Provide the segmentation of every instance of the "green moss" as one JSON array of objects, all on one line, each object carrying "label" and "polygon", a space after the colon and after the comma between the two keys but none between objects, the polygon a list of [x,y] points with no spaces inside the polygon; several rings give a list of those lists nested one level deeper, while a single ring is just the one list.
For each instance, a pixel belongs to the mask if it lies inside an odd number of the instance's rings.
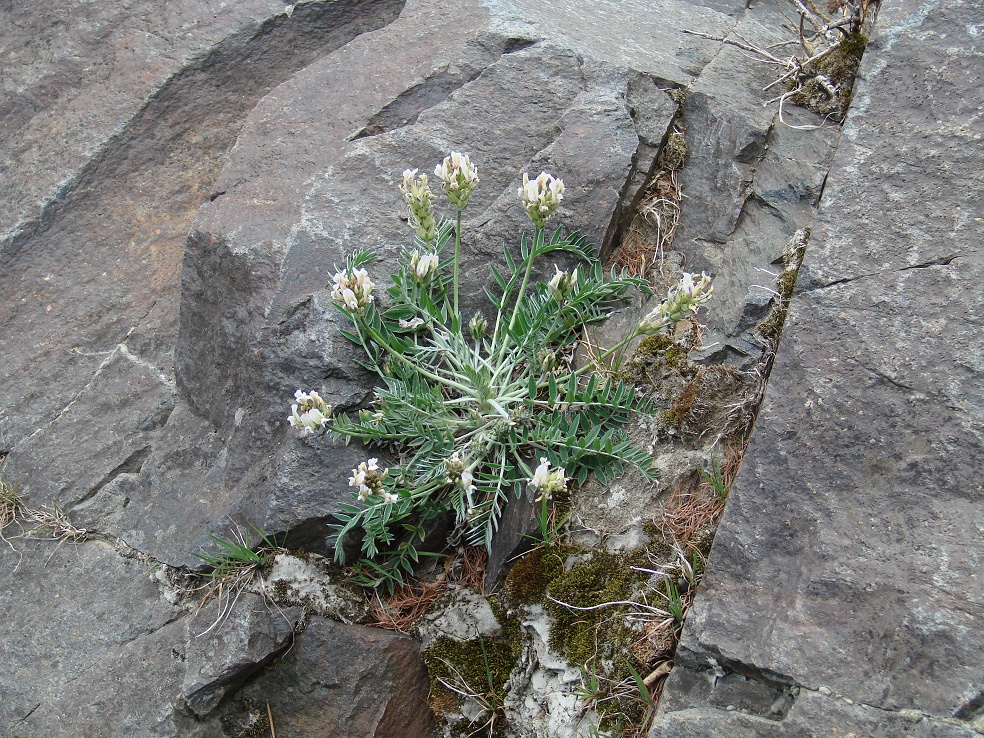
[{"label": "green moss", "polygon": [[572,664],[582,665],[602,660],[611,663],[614,671],[628,673],[627,665],[633,661],[625,646],[632,633],[622,623],[625,607],[617,606],[586,610],[573,608],[590,608],[610,602],[623,601],[632,596],[636,587],[646,576],[632,570],[632,557],[600,551],[593,551],[551,581],[546,592],[550,597],[545,606],[555,621],[550,635],[550,648],[565,656]]},{"label": "green moss", "polygon": [[816,63],[816,68],[830,79],[837,87],[852,86],[868,41],[867,35],[859,32],[855,32],[846,36],[836,50]]},{"label": "green moss", "polygon": [[691,378],[696,375],[697,369],[689,360],[689,347],[678,342],[664,334],[655,334],[642,340],[626,365],[622,375],[623,379],[640,387],[655,386],[662,382],[667,374],[675,373],[685,378]]},{"label": "green moss", "polygon": [[[506,726],[502,709],[508,679],[518,657],[508,631],[504,631],[493,638],[479,638],[467,641],[460,641],[444,636],[438,637],[432,646],[422,652],[422,656],[430,677],[432,709],[439,715],[449,710],[450,706],[460,704],[462,692],[471,695],[475,702],[486,709],[482,720],[491,720],[492,736],[504,736]],[[475,730],[475,725],[466,721],[451,725],[452,734],[468,735]]]},{"label": "green moss", "polygon": [[[546,608],[555,621],[551,628],[549,644],[552,650],[563,655],[571,664],[580,666],[604,677],[607,683],[616,683],[629,678],[632,670],[644,671],[647,667],[634,655],[632,647],[640,635],[626,624],[625,616],[630,609],[624,606],[595,607],[607,603],[629,600],[648,575],[631,569],[647,562],[645,549],[626,554],[592,551],[552,581],[548,587]],[[641,716],[641,701],[612,694],[596,703],[604,727],[611,727],[616,720],[637,721]]]},{"label": "green moss", "polygon": [[270,732],[270,722],[267,712],[248,699],[244,699],[238,709],[234,708],[232,713],[221,718],[224,733],[232,738],[254,738],[258,736],[268,736]]},{"label": "green moss", "polygon": [[792,98],[794,102],[819,114],[842,120],[850,103],[854,83],[868,39],[863,33],[855,32],[845,36],[838,48],[813,64],[813,70],[827,78],[835,89],[834,97],[815,78],[807,81],[802,85],[802,89]]},{"label": "green moss", "polygon": [[703,567],[709,556],[710,552],[717,529],[711,526],[706,526],[695,533],[689,542],[689,547],[694,550],[700,553],[700,557],[698,561],[698,566],[699,572],[695,571],[698,576],[698,578],[703,575]]},{"label": "green moss", "polygon": [[756,328],[757,332],[767,343],[771,350],[775,350],[778,346],[779,341],[788,311],[789,300],[793,294],[799,271],[798,267],[788,268],[781,273],[776,282],[776,290],[780,295],[780,299],[767,316]]},{"label": "green moss", "polygon": [[518,560],[510,570],[506,578],[503,589],[506,600],[512,608],[541,601],[548,585],[563,573],[565,560],[580,549],[564,545],[553,545],[535,549]]}]

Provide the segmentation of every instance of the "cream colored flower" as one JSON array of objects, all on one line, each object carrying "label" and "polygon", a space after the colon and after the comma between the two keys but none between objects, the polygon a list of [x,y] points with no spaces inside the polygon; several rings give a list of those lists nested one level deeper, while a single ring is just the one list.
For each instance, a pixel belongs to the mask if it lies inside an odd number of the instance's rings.
[{"label": "cream colored flower", "polygon": [[436,221],[434,217],[431,202],[433,195],[428,185],[428,178],[425,173],[417,177],[417,169],[408,169],[403,172],[403,182],[401,189],[408,211],[409,222],[419,238],[428,245],[436,239]]},{"label": "cream colored flower", "polygon": [[461,210],[466,208],[471,194],[479,182],[477,174],[477,168],[471,163],[468,155],[452,151],[434,170],[435,175],[443,181],[443,189],[451,204]]},{"label": "cream colored flower", "polygon": [[678,284],[668,290],[667,297],[639,324],[638,331],[644,335],[652,335],[696,312],[700,306],[707,302],[713,294],[713,288],[710,276],[702,272],[699,278],[695,279],[694,274],[684,272]]},{"label": "cream colored flower", "polygon": [[541,457],[540,464],[534,472],[533,476],[529,481],[529,486],[539,493],[537,499],[550,498],[554,493],[566,488],[567,481],[565,468],[561,466],[551,472],[549,460],[545,457]]},{"label": "cream colored flower", "polygon": [[314,391],[307,393],[299,389],[295,393],[295,402],[291,406],[291,414],[287,419],[288,423],[297,430],[302,437],[310,435],[325,428],[330,421],[331,407]]},{"label": "cream colored flower", "polygon": [[373,291],[374,285],[365,269],[355,269],[350,273],[346,271],[340,271],[332,277],[334,287],[331,293],[332,298],[339,302],[352,312],[361,312],[366,306],[374,301]]},{"label": "cream colored flower", "polygon": [[426,253],[422,254],[415,250],[412,254],[410,262],[411,270],[419,281],[423,282],[428,278],[437,270],[439,263],[439,256],[435,253]]},{"label": "cream colored flower", "polygon": [[530,180],[528,173],[523,173],[523,183],[519,190],[519,195],[526,213],[535,227],[542,228],[547,220],[554,212],[562,201],[565,188],[562,180],[554,177],[546,172],[542,172],[535,180]]},{"label": "cream colored flower", "polygon": [[366,462],[360,463],[358,467],[352,470],[352,475],[348,480],[349,486],[358,489],[358,497],[362,502],[375,495],[385,495],[382,484],[388,473],[388,469],[380,469],[377,458],[370,458]]}]

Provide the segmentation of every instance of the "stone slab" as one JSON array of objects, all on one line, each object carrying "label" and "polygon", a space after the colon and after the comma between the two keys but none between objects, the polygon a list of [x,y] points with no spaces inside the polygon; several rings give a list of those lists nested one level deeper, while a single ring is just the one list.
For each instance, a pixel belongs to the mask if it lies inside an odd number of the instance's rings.
[{"label": "stone slab", "polygon": [[285,657],[271,666],[237,695],[240,704],[232,704],[226,712],[227,722],[237,719],[242,711],[241,702],[270,706],[278,735],[303,736],[330,736],[334,738],[435,738],[437,731],[427,701],[429,684],[418,644],[406,636],[372,628],[359,628],[313,617]]},{"label": "stone slab", "polygon": [[[463,301],[469,311],[483,301],[489,261],[501,259],[502,242],[516,244],[525,220],[515,194],[521,172],[548,169],[564,175],[570,183],[561,218],[600,244],[611,234],[626,182],[634,176],[640,140],[634,116],[652,129],[669,127],[672,104],[631,112],[624,97],[640,73],[586,58],[514,18],[496,17],[474,0],[450,3],[411,2],[397,22],[362,36],[295,75],[265,98],[250,116],[208,203],[204,203],[187,244],[182,279],[181,324],[175,354],[178,398],[125,510],[100,515],[114,534],[170,563],[194,563],[190,552],[207,542],[207,530],[222,530],[229,518],[252,521],[268,531],[290,530],[291,544],[325,551],[325,522],[352,493],[346,479],[367,451],[314,439],[302,441],[287,433],[284,419],[290,396],[297,387],[315,388],[341,411],[364,403],[372,385],[354,350],[337,332],[342,326],[324,288],[336,266],[355,247],[375,248],[380,256],[372,277],[383,285],[401,245],[410,241],[397,184],[405,167],[432,168],[449,150],[466,149],[480,165],[482,181],[468,215]],[[434,27],[455,22],[459,32],[449,44],[428,44]]]},{"label": "stone slab", "polygon": [[[686,626],[678,658],[684,672],[670,679],[654,735],[714,735],[747,723],[747,719],[714,714],[685,672],[716,662],[725,672],[752,673],[779,686],[826,693],[871,707],[888,728],[859,725],[856,735],[960,735],[979,716],[984,682],[984,583],[981,579],[984,541],[984,407],[982,385],[982,194],[979,106],[971,103],[984,70],[984,52],[971,7],[958,1],[918,4],[896,0],[883,3],[834,166],[826,182],[819,218],[763,407],[713,549],[708,573]],[[837,727],[840,708],[817,701],[820,723]],[[811,735],[781,722],[749,735]],[[911,714],[927,716],[926,726],[910,733],[896,722]]]}]

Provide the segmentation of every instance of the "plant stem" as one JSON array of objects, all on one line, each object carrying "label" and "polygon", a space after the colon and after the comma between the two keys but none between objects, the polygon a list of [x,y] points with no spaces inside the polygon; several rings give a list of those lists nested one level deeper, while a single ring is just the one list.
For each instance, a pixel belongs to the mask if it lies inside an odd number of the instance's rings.
[{"label": "plant stem", "polygon": [[404,354],[393,349],[369,324],[359,319],[356,323],[360,333],[363,327],[371,338],[391,355],[423,376],[449,387],[452,387],[466,394],[470,394],[472,389],[460,383],[432,372],[417,362],[413,361]]},{"label": "plant stem", "polygon": [[514,327],[530,277],[534,258],[538,253],[539,248],[542,243],[543,228],[537,226],[532,247],[528,258],[523,280],[519,291],[517,295],[516,300],[508,329],[510,332]]},{"label": "plant stem", "polygon": [[457,207],[455,238],[455,249],[453,267],[453,314],[458,316],[460,322],[459,307],[459,271],[461,240],[461,227],[462,209]]},{"label": "plant stem", "polygon": [[572,376],[579,376],[589,370],[604,364],[603,363],[610,355],[622,348],[639,335],[642,335],[641,331],[637,328],[625,338],[612,347],[604,352],[601,356],[586,364],[576,371],[572,372]]}]

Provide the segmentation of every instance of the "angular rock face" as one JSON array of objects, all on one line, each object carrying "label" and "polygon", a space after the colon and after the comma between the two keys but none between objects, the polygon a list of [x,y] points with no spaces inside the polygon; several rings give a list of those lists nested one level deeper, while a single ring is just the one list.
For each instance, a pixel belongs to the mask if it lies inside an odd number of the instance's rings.
[{"label": "angular rock face", "polygon": [[310,736],[400,738],[430,738],[436,734],[433,717],[428,706],[426,672],[420,659],[418,645],[407,637],[374,629],[358,628],[315,617],[308,624],[289,653],[240,692],[226,711],[224,723],[235,736],[235,725],[249,721],[242,704],[269,705],[278,735]]},{"label": "angular rock face", "polygon": [[[773,41],[780,15],[739,2],[500,0],[389,0],[216,3],[135,1],[122,8],[56,2],[45,16],[23,3],[0,8],[0,42],[5,63],[0,118],[0,411],[1,470],[33,506],[55,502],[98,540],[51,551],[37,542],[0,546],[3,596],[13,604],[0,632],[13,655],[0,675],[0,728],[21,734],[99,735],[111,724],[115,735],[234,736],[263,722],[267,702],[282,735],[429,735],[422,664],[410,640],[315,618],[294,642],[299,609],[276,610],[245,593],[222,626],[199,638],[212,621],[162,597],[135,559],[193,567],[211,532],[223,533],[232,520],[288,533],[290,545],[325,550],[325,523],[349,495],[347,476],[366,450],[288,435],[283,417],[294,388],[316,388],[340,410],[357,408],[373,387],[339,328],[324,286],[349,251],[365,247],[379,253],[373,279],[384,285],[400,246],[409,241],[397,187],[403,168],[429,169],[451,150],[470,151],[483,179],[466,217],[465,305],[474,311],[504,242],[514,249],[526,222],[514,194],[522,171],[550,170],[568,182],[559,221],[608,250],[619,240],[679,109],[669,89],[691,86],[682,112],[692,152],[683,187],[691,200],[678,242],[692,268],[718,271],[720,301],[712,320],[728,357],[740,361],[756,311],[769,302],[754,287],[794,230],[804,225],[819,194],[835,130],[809,135],[773,127],[773,114],[760,110],[759,77],[736,50],[682,33],[683,29]],[[767,714],[769,692],[735,679],[727,696]],[[809,702],[801,696],[788,714],[791,721]]]},{"label": "angular rock face", "polygon": [[200,611],[191,611],[163,597],[149,562],[121,556],[110,545],[97,541],[64,545],[54,550],[49,541],[17,541],[18,554],[5,547],[0,562],[0,587],[6,605],[0,627],[5,649],[5,667],[0,678],[0,730],[5,734],[66,736],[102,735],[110,725],[115,735],[207,735],[182,712],[185,705],[198,717],[207,716],[227,692],[236,688],[267,661],[287,649],[293,640],[293,625],[302,613],[299,607],[280,612],[270,609],[256,594],[243,594],[231,615],[223,618],[215,601]]},{"label": "angular rock face", "polygon": [[[980,111],[969,99],[984,68],[984,57],[966,5],[951,1],[917,8],[900,1],[883,3],[850,116],[822,200],[821,211],[761,415],[712,552],[711,565],[684,633],[677,666],[667,685],[660,719],[651,736],[714,735],[737,730],[749,735],[968,735],[981,729],[984,590],[980,577],[984,510],[979,470],[984,466],[984,410],[981,403],[981,220],[972,216],[982,199],[980,133],[970,122]],[[750,676],[762,690],[779,689],[795,699],[787,715],[764,720],[719,693],[727,678],[734,673]]]},{"label": "angular rock face", "polygon": [[[52,258],[63,259],[78,228],[93,222],[100,245],[76,278],[90,283],[97,269],[106,285],[91,304],[64,301],[32,322],[33,339],[49,349],[8,352],[7,474],[24,482],[24,495],[33,502],[53,501],[139,549],[171,564],[195,565],[191,552],[208,545],[208,531],[223,531],[229,519],[256,523],[269,532],[290,530],[290,544],[323,551],[326,520],[349,495],[348,471],[364,458],[362,450],[288,437],[283,419],[293,388],[315,387],[340,410],[364,403],[372,386],[343,337],[323,285],[352,248],[371,247],[381,255],[375,278],[382,283],[407,235],[397,183],[404,167],[430,167],[451,149],[468,150],[480,165],[483,179],[466,220],[465,306],[469,311],[483,304],[488,262],[499,259],[503,242],[515,248],[524,219],[514,193],[520,171],[546,169],[565,175],[570,185],[560,218],[603,247],[616,236],[677,108],[661,88],[682,83],[713,56],[714,48],[665,26],[651,39],[639,25],[619,65],[592,59],[607,23],[620,22],[637,11],[620,4],[535,9],[519,4],[413,2],[391,23],[399,6],[381,1],[360,4],[304,3],[229,37],[171,77],[128,127],[79,175],[79,186],[12,242],[5,282],[23,295]],[[147,279],[149,253],[120,260],[121,247],[140,250],[135,217],[160,225],[151,278]],[[207,196],[183,250],[178,337],[174,337],[178,293],[174,279],[180,234],[188,227],[189,205]],[[689,20],[709,33],[724,32],[735,21],[719,9],[697,8]],[[287,79],[253,108],[218,180],[209,183],[243,116],[264,89]],[[9,320],[26,321],[35,302],[13,300]],[[70,448],[39,476],[33,473],[54,445]],[[106,212],[137,214],[123,223],[93,219]],[[434,29],[454,26],[456,32],[440,44],[433,43]],[[81,428],[93,415],[107,419],[94,434]],[[69,345],[68,363],[47,357]],[[677,38],[673,54],[661,41]],[[322,58],[289,75],[320,53]]]}]

